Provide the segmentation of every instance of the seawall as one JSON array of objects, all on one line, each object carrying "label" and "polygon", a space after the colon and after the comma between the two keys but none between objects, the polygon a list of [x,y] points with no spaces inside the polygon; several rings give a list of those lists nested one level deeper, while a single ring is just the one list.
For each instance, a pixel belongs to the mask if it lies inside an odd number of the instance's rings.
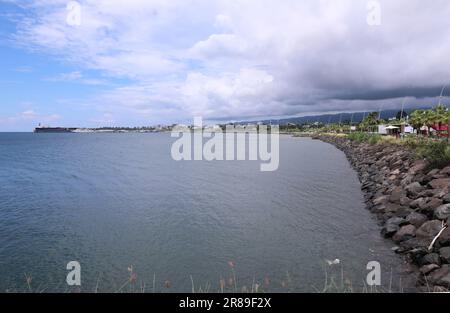
[{"label": "seawall", "polygon": [[450,166],[443,169],[429,169],[426,160],[417,160],[413,151],[403,145],[387,144],[373,144],[354,142],[344,137],[328,136],[320,136],[316,139],[332,144],[345,153],[349,161],[358,174],[368,210],[376,215],[382,227],[381,235],[395,242],[395,252],[402,255],[411,265],[417,277],[417,284],[422,291],[450,291],[450,227],[446,227],[449,221],[450,213]]}]

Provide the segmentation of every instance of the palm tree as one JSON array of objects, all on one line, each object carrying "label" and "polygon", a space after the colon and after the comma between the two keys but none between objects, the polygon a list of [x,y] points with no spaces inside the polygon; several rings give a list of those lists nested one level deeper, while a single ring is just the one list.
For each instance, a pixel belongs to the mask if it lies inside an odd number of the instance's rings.
[{"label": "palm tree", "polygon": [[428,130],[428,136],[432,135],[431,134],[431,125],[432,127],[435,123],[437,119],[437,116],[435,111],[433,110],[425,110],[423,115],[424,119],[424,124],[427,126]]},{"label": "palm tree", "polygon": [[411,113],[410,120],[409,120],[414,129],[417,130],[417,135],[419,135],[420,130],[423,125],[424,125],[425,121],[425,115],[424,117],[425,111],[423,110],[415,110],[415,111]]},{"label": "palm tree", "polygon": [[438,125],[439,131],[441,130],[442,124],[446,124],[448,123],[447,118],[447,108],[443,105],[440,104],[433,108],[434,113],[433,124]]},{"label": "palm tree", "polygon": [[368,130],[370,126],[371,127],[375,126],[379,124],[379,113],[377,112],[372,112],[368,114],[361,123],[360,126],[361,130],[362,129]]}]

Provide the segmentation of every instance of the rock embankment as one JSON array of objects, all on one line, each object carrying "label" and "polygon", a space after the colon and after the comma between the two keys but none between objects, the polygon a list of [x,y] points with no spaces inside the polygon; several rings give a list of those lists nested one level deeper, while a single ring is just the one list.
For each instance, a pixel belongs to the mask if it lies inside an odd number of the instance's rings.
[{"label": "rock embankment", "polygon": [[[395,249],[397,253],[402,254],[417,270],[418,284],[426,290],[445,291],[450,289],[450,227],[445,227],[449,224],[450,210],[450,167],[429,170],[425,160],[416,160],[413,151],[403,146],[383,144],[371,145],[367,143],[353,142],[345,138],[329,136],[322,136],[317,138],[332,144],[344,152],[354,168],[358,172],[368,209],[378,217],[382,227],[381,234],[394,241],[396,245]],[[439,233],[439,238],[432,243]]]}]

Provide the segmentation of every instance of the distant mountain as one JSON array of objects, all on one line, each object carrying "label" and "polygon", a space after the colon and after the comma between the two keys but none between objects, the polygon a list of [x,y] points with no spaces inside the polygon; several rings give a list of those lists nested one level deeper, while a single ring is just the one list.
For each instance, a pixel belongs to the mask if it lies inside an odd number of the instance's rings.
[{"label": "distant mountain", "polygon": [[[270,123],[274,124],[285,125],[289,123],[296,124],[314,123],[317,122],[325,124],[330,123],[349,122],[358,123],[362,121],[371,111],[367,112],[344,113],[340,114],[328,114],[313,116],[296,117],[279,119],[263,120],[259,122],[261,122],[269,124]],[[386,120],[392,118],[396,117],[400,110],[385,110],[381,112],[381,118]],[[403,111],[408,115],[412,112],[418,109],[409,109]]]}]

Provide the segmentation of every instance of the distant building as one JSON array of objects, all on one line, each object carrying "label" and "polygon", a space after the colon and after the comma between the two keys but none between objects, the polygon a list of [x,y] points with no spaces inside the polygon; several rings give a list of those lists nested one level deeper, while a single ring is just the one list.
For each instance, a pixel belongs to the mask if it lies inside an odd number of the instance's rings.
[{"label": "distant building", "polygon": [[415,132],[412,126],[408,124],[400,124],[402,123],[396,124],[394,123],[390,125],[382,124],[384,125],[378,125],[378,134],[385,135],[395,135],[401,133],[407,134],[411,134]]},{"label": "distant building", "polygon": [[449,137],[450,131],[450,125],[443,124],[439,125],[440,124],[436,124],[431,127],[433,132],[433,129],[439,135],[437,136],[444,137]]}]

